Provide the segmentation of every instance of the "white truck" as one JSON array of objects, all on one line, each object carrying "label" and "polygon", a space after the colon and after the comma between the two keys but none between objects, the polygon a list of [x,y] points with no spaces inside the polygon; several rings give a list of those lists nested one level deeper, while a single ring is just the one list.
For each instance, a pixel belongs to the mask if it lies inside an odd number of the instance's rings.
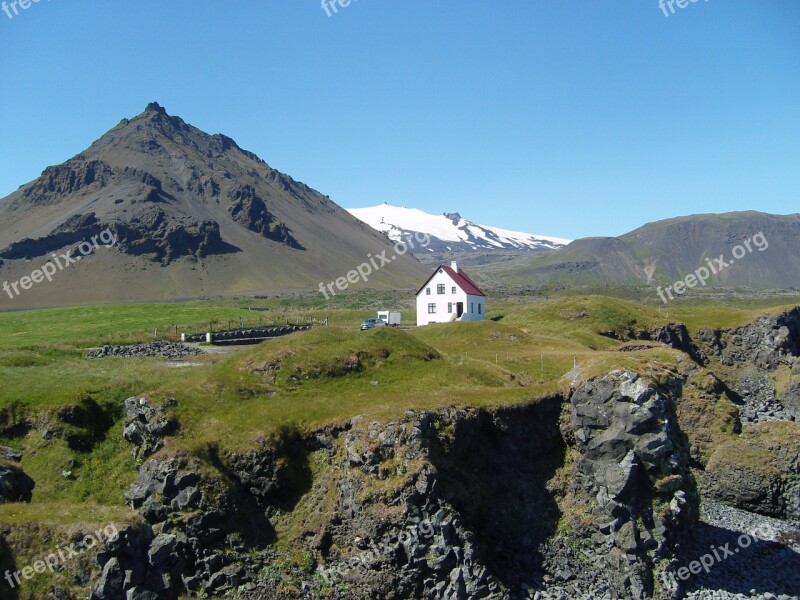
[{"label": "white truck", "polygon": [[398,326],[401,322],[401,313],[392,311],[378,311],[377,318],[383,321],[388,325],[393,326]]}]

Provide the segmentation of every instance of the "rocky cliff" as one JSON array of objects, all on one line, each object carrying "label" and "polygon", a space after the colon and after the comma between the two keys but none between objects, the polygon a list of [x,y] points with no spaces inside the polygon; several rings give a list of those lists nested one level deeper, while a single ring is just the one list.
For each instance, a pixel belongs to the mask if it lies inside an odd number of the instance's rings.
[{"label": "rocky cliff", "polygon": [[[746,422],[756,422],[768,420],[800,421],[800,365],[797,360],[800,355],[800,307],[789,312],[761,317],[752,323],[730,330],[699,329],[695,340],[707,355],[716,359],[724,367],[731,367],[728,374],[732,389],[742,406],[742,419]],[[776,388],[773,375],[781,369],[787,371],[786,381],[780,390]]]},{"label": "rocky cliff", "polygon": [[101,574],[93,598],[176,598],[185,591],[217,595],[236,588],[245,598],[334,597],[361,598],[513,598],[597,595],[644,598],[657,592],[656,578],[679,552],[696,519],[698,499],[689,466],[687,442],[675,419],[675,398],[632,372],[616,372],[582,383],[568,399],[556,395],[525,406],[491,411],[450,409],[433,413],[408,412],[402,420],[388,423],[365,422],[357,417],[344,428],[319,430],[308,436],[290,432],[249,453],[220,455],[214,447],[202,458],[161,452],[159,438],[170,431],[168,410],[139,398],[127,402],[126,438],[137,444],[133,454],[142,461],[137,478],[126,498],[145,520],[97,555]]}]

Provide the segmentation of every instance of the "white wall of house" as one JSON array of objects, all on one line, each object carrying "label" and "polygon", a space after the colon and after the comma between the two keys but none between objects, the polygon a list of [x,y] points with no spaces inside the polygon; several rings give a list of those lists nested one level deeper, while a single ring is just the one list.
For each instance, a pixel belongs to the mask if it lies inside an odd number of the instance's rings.
[{"label": "white wall of house", "polygon": [[[446,271],[440,269],[419,293],[416,304],[417,312],[417,325],[421,326],[433,323],[445,323],[458,320],[465,321],[477,321],[485,319],[486,297],[467,294],[453,280]],[[461,303],[462,313],[460,319],[458,315],[459,303]]]}]

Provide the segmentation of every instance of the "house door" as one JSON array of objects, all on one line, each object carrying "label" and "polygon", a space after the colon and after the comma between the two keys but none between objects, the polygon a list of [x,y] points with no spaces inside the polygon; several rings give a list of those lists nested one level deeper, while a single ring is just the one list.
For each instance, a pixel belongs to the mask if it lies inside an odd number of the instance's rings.
[{"label": "house door", "polygon": [[464,303],[459,301],[456,305],[456,314],[457,318],[461,318],[464,312]]}]

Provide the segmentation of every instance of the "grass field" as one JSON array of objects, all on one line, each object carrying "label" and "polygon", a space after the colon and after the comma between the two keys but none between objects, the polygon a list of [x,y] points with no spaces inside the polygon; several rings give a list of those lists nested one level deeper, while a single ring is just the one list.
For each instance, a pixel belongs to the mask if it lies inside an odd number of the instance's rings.
[{"label": "grass field", "polygon": [[[497,406],[528,402],[569,387],[565,376],[576,364],[584,375],[628,367],[641,370],[654,363],[674,364],[676,353],[662,348],[623,354],[609,332],[622,335],[676,321],[686,322],[691,331],[701,326],[724,328],[742,325],[767,312],[778,312],[798,303],[786,299],[721,303],[677,304],[668,308],[599,296],[569,296],[553,298],[513,298],[491,301],[486,322],[360,330],[357,324],[380,308],[413,305],[411,292],[375,293],[338,297],[327,306],[316,296],[178,303],[80,307],[0,314],[0,443],[23,451],[23,468],[37,483],[31,505],[0,505],[0,524],[57,524],[62,527],[110,518],[124,521],[134,517],[124,509],[123,495],[136,475],[128,444],[121,438],[123,399],[145,394],[157,401],[175,397],[182,430],[169,444],[201,455],[210,443],[225,449],[245,449],[285,427],[304,431],[349,420],[356,415],[378,420],[396,418],[408,409],[434,409],[445,406]],[[259,345],[191,359],[201,365],[177,369],[162,359],[86,359],[87,349],[110,343],[152,342],[154,332],[175,340],[180,333],[247,324],[321,321],[327,318],[329,324]],[[78,426],[64,421],[65,409],[79,405],[91,418]],[[413,310],[403,310],[404,323],[414,323]],[[77,448],[73,439],[91,439],[89,444]]]},{"label": "grass field", "polygon": [[[248,367],[286,351],[295,355],[288,368],[312,368],[295,364],[301,355],[308,363],[356,354],[389,332],[358,332],[357,324],[381,306],[411,303],[408,299],[387,292],[336,298],[333,306],[322,305],[320,296],[203,302],[80,307],[0,314],[0,412],[7,420],[18,414],[52,411],[91,396],[96,402],[117,404],[135,394],[175,395],[187,417],[224,406],[223,412],[252,409],[264,392],[271,395],[263,410],[263,429],[284,420],[311,425],[352,417],[360,409],[383,417],[412,406],[427,407],[459,402],[481,404],[510,402],[554,390],[559,379],[576,364],[598,359],[597,353],[615,350],[620,344],[599,332],[628,332],[674,321],[686,322],[691,331],[701,326],[726,328],[747,323],[760,313],[784,310],[788,303],[776,301],[682,304],[666,309],[636,302],[592,296],[492,302],[487,322],[432,326],[399,333],[383,341],[384,351],[392,352],[415,341],[437,351],[439,359],[414,362],[401,352],[344,376],[316,377],[294,386],[282,381],[273,386],[247,372]],[[86,349],[108,343],[151,342],[154,330],[175,340],[180,333],[247,324],[319,321],[328,318],[329,327],[236,352],[233,356],[206,358],[207,365],[189,370],[172,368],[155,359],[126,360],[122,359],[85,360]],[[414,322],[413,311],[404,311],[405,322]],[[237,424],[230,440],[243,433]],[[376,394],[382,401],[370,401]]]}]

